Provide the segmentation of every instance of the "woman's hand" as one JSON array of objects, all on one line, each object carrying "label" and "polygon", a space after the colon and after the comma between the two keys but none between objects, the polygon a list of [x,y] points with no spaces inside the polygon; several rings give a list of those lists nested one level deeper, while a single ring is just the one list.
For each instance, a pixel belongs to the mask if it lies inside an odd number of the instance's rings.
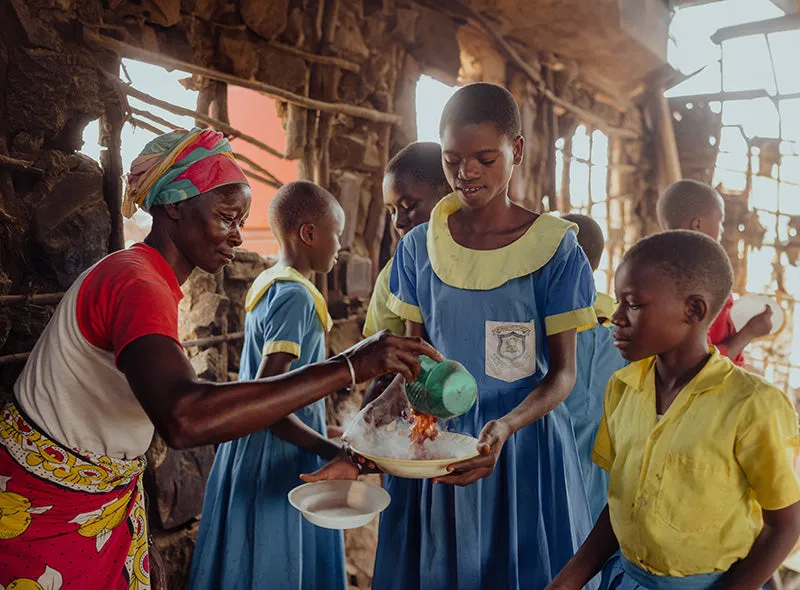
[{"label": "woman's hand", "polygon": [[456,463],[447,466],[450,475],[435,478],[432,482],[465,486],[492,474],[506,441],[513,433],[511,427],[501,420],[494,420],[486,424],[479,437],[478,448],[479,456]]},{"label": "woman's hand", "polygon": [[429,344],[421,338],[403,337],[394,335],[385,330],[358,343],[343,353],[350,359],[354,369],[357,382],[364,382],[388,373],[398,373],[404,376],[407,381],[413,381],[420,372],[419,355],[426,355],[435,360],[442,360],[442,356]]}]

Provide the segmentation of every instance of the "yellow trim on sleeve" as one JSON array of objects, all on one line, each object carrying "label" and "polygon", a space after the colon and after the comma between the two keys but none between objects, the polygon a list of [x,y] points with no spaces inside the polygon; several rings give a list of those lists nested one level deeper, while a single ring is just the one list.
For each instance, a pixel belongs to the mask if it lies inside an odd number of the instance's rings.
[{"label": "yellow trim on sleeve", "polygon": [[393,312],[406,321],[410,321],[422,324],[424,321],[419,307],[403,302],[393,294],[390,293],[387,302],[388,309]]},{"label": "yellow trim on sleeve", "polygon": [[492,250],[477,250],[464,247],[455,241],[450,232],[448,222],[449,216],[461,209],[461,203],[456,193],[452,193],[440,201],[433,209],[426,236],[428,253],[432,268],[439,279],[453,287],[472,290],[493,290],[516,278],[526,276],[543,267],[552,259],[568,230],[572,229],[577,232],[577,226],[552,215],[540,214],[522,236],[507,246]]},{"label": "yellow trim on sleeve", "polygon": [[573,329],[580,331],[590,328],[597,325],[597,319],[593,307],[581,308],[545,318],[546,333],[548,336],[564,332]]},{"label": "yellow trim on sleeve", "polygon": [[[598,292],[596,298],[594,306],[595,313],[598,318],[606,318],[608,320],[612,317],[616,310],[617,304],[614,298],[604,293]],[[604,325],[609,325],[611,321],[606,321]]]},{"label": "yellow trim on sleeve", "polygon": [[591,456],[592,461],[602,469],[608,473],[610,473],[613,463],[593,450]]},{"label": "yellow trim on sleeve", "polygon": [[288,341],[271,341],[264,344],[262,351],[263,356],[266,356],[270,354],[281,353],[285,353],[290,354],[296,358],[299,358],[301,353],[301,346],[296,343]]},{"label": "yellow trim on sleeve", "polygon": [[395,313],[388,309],[387,302],[390,292],[389,283],[393,259],[391,259],[378,274],[369,304],[362,333],[364,337],[369,337],[382,330],[386,329],[395,334],[403,337],[406,333],[405,321]]},{"label": "yellow trim on sleeve", "polygon": [[314,301],[317,314],[325,330],[329,332],[333,326],[333,321],[328,312],[327,304],[324,297],[313,283],[292,267],[276,265],[260,273],[247,292],[245,300],[245,311],[252,311],[275,281],[293,281],[302,284],[310,293]]}]

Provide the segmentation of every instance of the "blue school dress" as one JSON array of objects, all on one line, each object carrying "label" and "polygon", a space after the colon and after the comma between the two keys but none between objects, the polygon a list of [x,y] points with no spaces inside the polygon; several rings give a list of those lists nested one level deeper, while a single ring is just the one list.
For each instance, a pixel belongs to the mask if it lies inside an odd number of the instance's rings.
[{"label": "blue school dress", "polygon": [[618,553],[604,565],[600,590],[711,590],[722,587],[720,583],[726,572],[717,572],[679,577],[657,575],[644,570]]},{"label": "blue school dress", "polygon": [[[467,413],[449,422],[448,429],[478,437],[485,424],[512,411],[548,373],[547,335],[597,323],[592,307],[595,293],[591,270],[570,223],[542,214],[524,235],[507,247],[490,251],[475,251],[456,244],[448,229],[448,216],[461,207],[457,195],[449,195],[435,207],[430,223],[414,228],[399,244],[393,263],[389,308],[405,319],[423,323],[432,344],[446,357],[461,362],[475,376],[479,390],[477,404]],[[393,500],[381,517],[373,589],[535,590],[543,588],[570,559],[592,527],[569,411],[562,405],[509,438],[492,475],[465,487],[435,484],[428,480],[410,480],[386,476],[385,485]]]},{"label": "blue school dress", "polygon": [[[324,464],[324,459],[280,439],[266,429],[219,446],[207,485],[199,533],[191,567],[189,589],[194,590],[300,590],[345,590],[346,583],[343,532],[315,527],[287,502],[287,493],[300,483],[299,474],[313,472]],[[325,333],[332,325],[323,297],[310,281],[290,267],[274,267],[260,274],[246,296],[245,340],[240,367],[240,380],[254,380],[264,355],[285,352],[296,356],[292,369],[325,360]],[[303,422],[321,434],[326,436],[325,401],[321,400],[295,413]]]},{"label": "blue school dress", "polygon": [[[610,325],[598,325],[577,334],[576,351],[576,383],[565,404],[569,410],[579,454],[584,484],[593,522],[595,522],[607,503],[609,474],[592,461],[591,454],[603,412],[603,403],[605,388],[612,374],[628,364],[613,344],[612,329]],[[611,298],[598,292],[595,310],[597,316],[609,318],[614,309],[608,310],[608,302]]]}]

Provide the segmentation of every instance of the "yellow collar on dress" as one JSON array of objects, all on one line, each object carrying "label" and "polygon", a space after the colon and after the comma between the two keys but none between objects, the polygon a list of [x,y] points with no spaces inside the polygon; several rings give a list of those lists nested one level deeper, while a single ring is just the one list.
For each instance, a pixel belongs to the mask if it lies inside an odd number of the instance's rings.
[{"label": "yellow collar on dress", "polygon": [[276,265],[260,273],[251,286],[247,293],[245,301],[245,308],[248,312],[253,310],[257,304],[274,282],[279,281],[292,281],[300,283],[307,288],[315,303],[316,311],[326,331],[330,331],[333,326],[333,321],[328,312],[327,304],[323,296],[313,283],[292,267]]},{"label": "yellow collar on dress", "polygon": [[462,207],[457,193],[451,193],[437,204],[433,210],[427,232],[428,255],[433,269],[438,278],[448,285],[461,289],[480,290],[493,290],[513,279],[528,275],[543,267],[553,257],[568,229],[573,228],[577,231],[576,225],[547,214],[541,214],[522,236],[507,246],[493,250],[477,250],[464,247],[455,242],[449,230],[448,217]]},{"label": "yellow collar on dress", "polygon": [[605,293],[597,292],[597,294],[594,306],[595,313],[598,318],[607,318],[607,321],[602,325],[607,325],[610,323],[610,319],[613,315],[617,306],[615,299]]}]

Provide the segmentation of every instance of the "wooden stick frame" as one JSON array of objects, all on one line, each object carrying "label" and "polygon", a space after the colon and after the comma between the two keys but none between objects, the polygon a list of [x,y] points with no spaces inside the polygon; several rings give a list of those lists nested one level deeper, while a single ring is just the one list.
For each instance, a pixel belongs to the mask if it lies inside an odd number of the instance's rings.
[{"label": "wooden stick frame", "polygon": [[336,114],[343,114],[377,123],[399,124],[403,121],[401,116],[354,105],[326,102],[299,95],[281,88],[253,80],[246,79],[200,66],[147,50],[86,30],[84,34],[85,41],[115,52],[121,56],[172,69],[177,69],[260,92],[273,98],[296,104],[305,108],[322,112]]}]

